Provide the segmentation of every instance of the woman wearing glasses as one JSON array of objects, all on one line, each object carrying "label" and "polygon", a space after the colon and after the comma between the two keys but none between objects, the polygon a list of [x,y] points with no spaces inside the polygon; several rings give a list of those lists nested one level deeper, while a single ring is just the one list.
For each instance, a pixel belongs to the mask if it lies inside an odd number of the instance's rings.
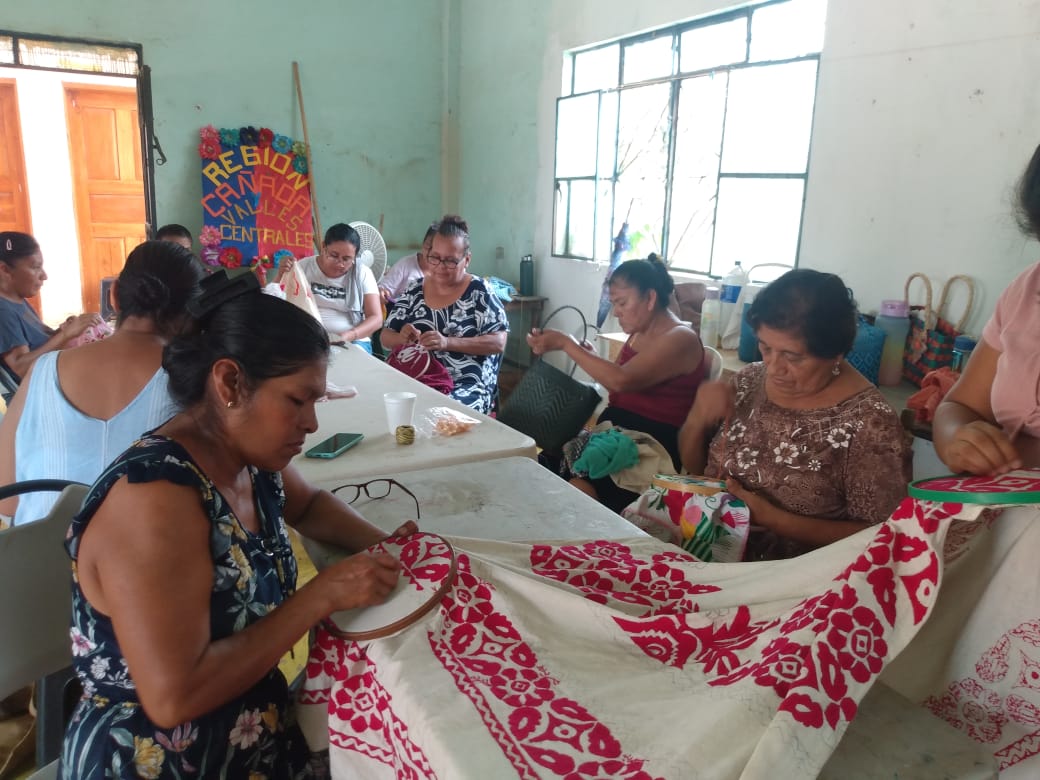
[{"label": "woman wearing glasses", "polygon": [[387,318],[381,337],[382,344],[391,349],[403,344],[414,343],[426,348],[446,367],[454,383],[450,396],[485,415],[492,410],[497,391],[497,378],[508,329],[506,314],[497,297],[490,293],[482,279],[467,272],[470,259],[468,224],[460,217],[448,214],[439,221],[426,260],[428,269],[424,278],[416,282],[399,297]]},{"label": "woman wearing glasses", "polygon": [[[326,231],[321,251],[318,255],[298,260],[299,266],[310,285],[318,309],[331,340],[353,343],[371,353],[371,335],[381,327],[382,311],[380,295],[372,270],[356,259],[361,250],[361,240],[357,231],[348,224],[339,223],[332,226]],[[278,279],[280,283],[296,261],[289,259],[281,264]]]},{"label": "woman wearing glasses", "polygon": [[[320,323],[288,302],[261,293],[254,275],[215,275],[205,279],[201,296],[188,306],[195,322],[163,350],[171,395],[182,411],[122,454],[97,480],[71,526],[66,546],[73,561],[72,636],[74,665],[84,691],[65,736],[62,769],[65,778],[142,777],[297,777],[310,758],[289,713],[289,692],[277,662],[312,626],[334,611],[381,603],[398,582],[398,567],[392,556],[360,552],[387,537],[339,499],[306,483],[289,463],[317,427],[314,404],[324,394],[329,340]],[[357,553],[322,570],[315,578],[296,591],[296,563],[286,530],[287,523],[306,536]],[[416,523],[408,521],[394,535],[414,533]]]}]

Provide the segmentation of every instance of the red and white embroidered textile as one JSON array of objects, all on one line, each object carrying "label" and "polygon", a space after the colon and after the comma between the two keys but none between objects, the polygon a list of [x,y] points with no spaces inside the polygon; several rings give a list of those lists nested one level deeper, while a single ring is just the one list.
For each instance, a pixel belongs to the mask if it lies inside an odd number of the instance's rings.
[{"label": "red and white embroidered textile", "polygon": [[[458,553],[458,581],[436,610],[399,635],[366,643],[345,642],[319,630],[311,655],[301,705],[301,724],[327,723],[330,753],[334,776],[377,778],[746,778],[815,777],[826,763],[865,694],[892,659],[904,653],[934,667],[940,650],[913,642],[932,612],[941,613],[927,625],[948,629],[974,605],[939,596],[945,545],[950,561],[967,563],[997,513],[984,507],[905,500],[890,521],[797,559],[759,563],[715,564],[696,562],[676,547],[651,539],[542,544],[519,544],[451,538]],[[955,712],[984,729],[992,698],[966,682],[930,708]],[[999,648],[986,674],[997,678],[1003,656]],[[943,669],[937,670],[931,689],[944,688]],[[907,680],[893,675],[893,688]]]}]

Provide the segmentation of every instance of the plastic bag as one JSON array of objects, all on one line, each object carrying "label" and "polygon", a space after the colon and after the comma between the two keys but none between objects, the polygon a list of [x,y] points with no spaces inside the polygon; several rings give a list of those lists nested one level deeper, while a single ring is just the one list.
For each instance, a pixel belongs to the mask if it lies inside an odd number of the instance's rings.
[{"label": "plastic bag", "polygon": [[448,436],[453,436],[464,433],[481,422],[475,418],[447,407],[433,407],[420,417],[415,427],[420,434],[427,437]]}]

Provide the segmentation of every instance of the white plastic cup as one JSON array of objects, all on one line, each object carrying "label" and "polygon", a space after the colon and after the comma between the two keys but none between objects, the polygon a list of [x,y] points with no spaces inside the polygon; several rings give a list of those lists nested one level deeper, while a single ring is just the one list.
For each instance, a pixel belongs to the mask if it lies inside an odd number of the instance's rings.
[{"label": "white plastic cup", "polygon": [[388,424],[389,434],[395,435],[397,427],[412,424],[416,394],[409,392],[391,392],[383,394]]}]

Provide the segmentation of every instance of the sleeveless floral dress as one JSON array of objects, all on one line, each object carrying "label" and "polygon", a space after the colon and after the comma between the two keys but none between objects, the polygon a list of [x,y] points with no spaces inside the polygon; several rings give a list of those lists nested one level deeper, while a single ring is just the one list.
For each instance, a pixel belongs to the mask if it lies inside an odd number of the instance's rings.
[{"label": "sleeveless floral dress", "polygon": [[113,485],[124,475],[131,484],[162,480],[196,488],[211,523],[210,544],[214,577],[211,601],[211,632],[214,640],[230,636],[262,618],[293,592],[298,572],[281,512],[285,499],[280,474],[251,470],[261,532],[255,535],[242,527],[228,504],[182,446],[168,438],[149,433],[108,467],[91,489],[79,514],[73,519],[66,542],[73,569],[71,638],[74,668],[84,690],[66,733],[61,763],[63,778],[293,778],[309,776],[307,748],[297,727],[288,720],[289,693],[284,675],[275,667],[244,694],[213,711],[173,729],[159,729],[143,711],[108,617],[93,608],[83,595],[76,573],[79,542],[91,519]]}]

